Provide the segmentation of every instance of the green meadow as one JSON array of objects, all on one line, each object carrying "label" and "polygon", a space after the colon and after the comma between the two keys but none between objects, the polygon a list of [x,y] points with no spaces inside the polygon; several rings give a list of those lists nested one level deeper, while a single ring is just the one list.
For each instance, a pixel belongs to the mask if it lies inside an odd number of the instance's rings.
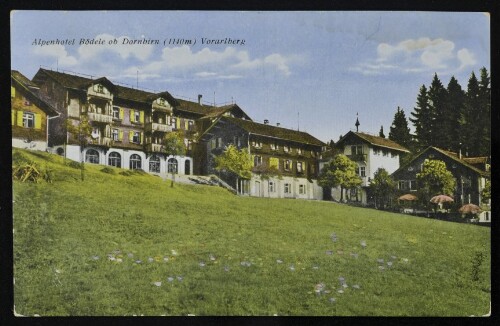
[{"label": "green meadow", "polygon": [[86,164],[85,181],[80,181],[80,171],[58,156],[45,153],[13,150],[13,162],[35,161],[42,170],[50,171],[52,182],[26,183],[13,181],[14,233],[14,300],[16,313],[25,316],[132,316],[210,315],[279,316],[479,316],[489,313],[491,296],[490,265],[490,229],[475,225],[459,224],[320,201],[239,197],[222,188],[177,184],[171,189],[170,182],[140,172],[120,174],[121,170]]}]

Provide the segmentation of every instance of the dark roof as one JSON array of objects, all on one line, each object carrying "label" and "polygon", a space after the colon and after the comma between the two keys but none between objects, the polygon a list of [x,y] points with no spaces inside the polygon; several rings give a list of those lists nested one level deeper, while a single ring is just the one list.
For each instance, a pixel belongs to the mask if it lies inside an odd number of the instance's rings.
[{"label": "dark roof", "polygon": [[231,104],[227,105],[218,107],[212,107],[204,116],[204,118],[216,118],[223,115],[227,112],[235,111],[239,111],[245,118],[245,119],[252,120],[237,104]]},{"label": "dark roof", "polygon": [[459,159],[458,155],[456,153],[445,150],[435,147],[430,146],[421,152],[410,161],[401,167],[392,174],[394,174],[401,170],[405,169],[407,166],[411,165],[414,160],[431,150],[434,150],[442,154],[456,162],[469,169],[477,173],[482,176],[488,177],[491,175],[490,173],[477,168],[467,162],[463,159]]},{"label": "dark roof", "polygon": [[237,125],[248,132],[253,134],[262,136],[267,137],[280,139],[299,143],[312,145],[317,146],[324,146],[325,144],[321,141],[316,138],[305,132],[289,129],[278,127],[272,125],[257,123],[252,121],[235,118],[226,116],[222,116],[219,120],[226,120]]},{"label": "dark roof", "polygon": [[344,140],[347,136],[352,134],[374,146],[377,146],[391,149],[404,152],[410,152],[408,149],[393,141],[389,139],[360,132],[350,131],[340,139],[336,144],[342,144]]},{"label": "dark roof", "polygon": [[36,84],[31,81],[26,77],[16,70],[11,70],[11,82],[17,86],[23,88],[24,90],[31,98],[30,100],[34,100],[35,103],[50,116],[56,116],[59,114],[54,107],[50,102],[50,100],[45,97]]},{"label": "dark roof", "polygon": [[485,156],[483,157],[461,157],[463,158],[461,159],[470,164],[485,164],[489,162],[489,157]]},{"label": "dark roof", "polygon": [[197,102],[193,102],[181,99],[176,99],[179,104],[176,108],[178,110],[184,111],[200,115],[201,116],[206,115],[208,111],[209,112],[215,108],[213,106],[198,104]]}]

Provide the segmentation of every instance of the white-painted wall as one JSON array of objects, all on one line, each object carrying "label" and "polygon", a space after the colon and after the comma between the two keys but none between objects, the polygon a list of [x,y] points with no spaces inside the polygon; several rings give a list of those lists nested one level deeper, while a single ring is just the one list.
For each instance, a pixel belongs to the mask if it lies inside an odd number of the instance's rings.
[{"label": "white-painted wall", "polygon": [[47,142],[45,141],[33,141],[29,143],[27,143],[22,139],[16,138],[12,138],[12,147],[34,150],[45,151],[47,150]]},{"label": "white-painted wall", "polygon": [[[262,180],[258,175],[254,175],[250,181],[250,196],[253,196],[269,198],[286,198],[309,199],[322,200],[322,188],[318,185],[316,179],[310,182],[305,178],[296,178],[287,176],[283,176],[281,180],[277,178],[271,178],[267,180]],[[284,192],[286,183],[290,184],[291,192],[286,194]],[[274,192],[269,192],[269,182],[274,182]],[[303,185],[305,191],[302,195],[300,191],[300,185]]]}]

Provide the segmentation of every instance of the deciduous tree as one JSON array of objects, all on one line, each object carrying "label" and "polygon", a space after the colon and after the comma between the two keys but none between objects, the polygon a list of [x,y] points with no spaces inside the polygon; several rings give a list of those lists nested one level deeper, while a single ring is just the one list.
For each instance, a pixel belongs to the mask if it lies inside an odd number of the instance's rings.
[{"label": "deciduous tree", "polygon": [[357,165],[346,156],[342,154],[338,154],[331,161],[324,166],[318,178],[318,184],[323,187],[331,188],[340,186],[341,190],[341,201],[343,201],[343,195],[344,189],[352,189],[360,186],[362,182],[361,178],[357,175]]},{"label": "deciduous tree", "polygon": [[[185,155],[186,147],[184,141],[184,135],[180,132],[171,132],[166,134],[163,140],[162,149],[164,153],[168,156],[181,156]],[[172,176],[171,183],[171,187],[173,187],[175,180],[175,175],[176,171],[173,168],[171,171]]]},{"label": "deciduous tree", "polygon": [[370,189],[375,197],[375,208],[380,207],[385,208],[387,205],[391,197],[395,193],[396,187],[396,183],[391,177],[387,171],[383,168],[379,168],[374,174],[374,177],[370,184]]},{"label": "deciduous tree", "polygon": [[87,145],[91,136],[93,128],[86,115],[80,115],[80,120],[66,119],[66,130],[78,144],[80,148],[80,155],[81,163],[80,161],[81,176],[81,180],[84,181],[85,175],[84,170],[85,170],[84,166],[85,158],[83,154],[84,149]]},{"label": "deciduous tree", "polygon": [[[236,184],[238,189],[239,179],[250,179],[251,177],[253,164],[252,159],[250,155],[246,149],[238,150],[233,144],[227,146],[224,152],[220,155],[215,158],[216,170],[220,171],[222,170],[230,172],[236,175],[237,180]],[[239,192],[239,189],[236,190]]]},{"label": "deciduous tree", "polygon": [[456,180],[450,171],[446,167],[445,162],[438,160],[432,160],[426,159],[423,164],[421,172],[416,175],[418,185],[420,194],[419,198],[422,198],[428,206],[429,201],[432,196],[443,194],[446,195],[453,196],[456,186]]}]

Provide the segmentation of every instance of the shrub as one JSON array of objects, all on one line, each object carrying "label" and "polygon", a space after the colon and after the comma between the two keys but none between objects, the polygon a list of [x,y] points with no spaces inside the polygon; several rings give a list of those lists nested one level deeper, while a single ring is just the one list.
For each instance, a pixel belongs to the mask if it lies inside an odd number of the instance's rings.
[{"label": "shrub", "polygon": [[74,161],[69,161],[67,164],[66,162],[67,166],[68,166],[75,169],[81,169],[82,167],[82,163]]},{"label": "shrub", "polygon": [[135,174],[141,175],[145,175],[148,173],[144,171],[145,170],[139,169],[134,169],[133,172]]},{"label": "shrub", "polygon": [[13,165],[12,176],[14,180],[18,180],[22,182],[33,182],[37,183],[44,178],[44,174],[41,171],[39,166],[34,162],[27,163],[20,163]]},{"label": "shrub", "polygon": [[119,174],[125,176],[129,176],[133,175],[133,172],[129,170],[126,170],[119,172]]},{"label": "shrub", "polygon": [[113,168],[107,167],[105,167],[100,170],[100,171],[104,173],[111,174],[116,174],[116,172]]}]

